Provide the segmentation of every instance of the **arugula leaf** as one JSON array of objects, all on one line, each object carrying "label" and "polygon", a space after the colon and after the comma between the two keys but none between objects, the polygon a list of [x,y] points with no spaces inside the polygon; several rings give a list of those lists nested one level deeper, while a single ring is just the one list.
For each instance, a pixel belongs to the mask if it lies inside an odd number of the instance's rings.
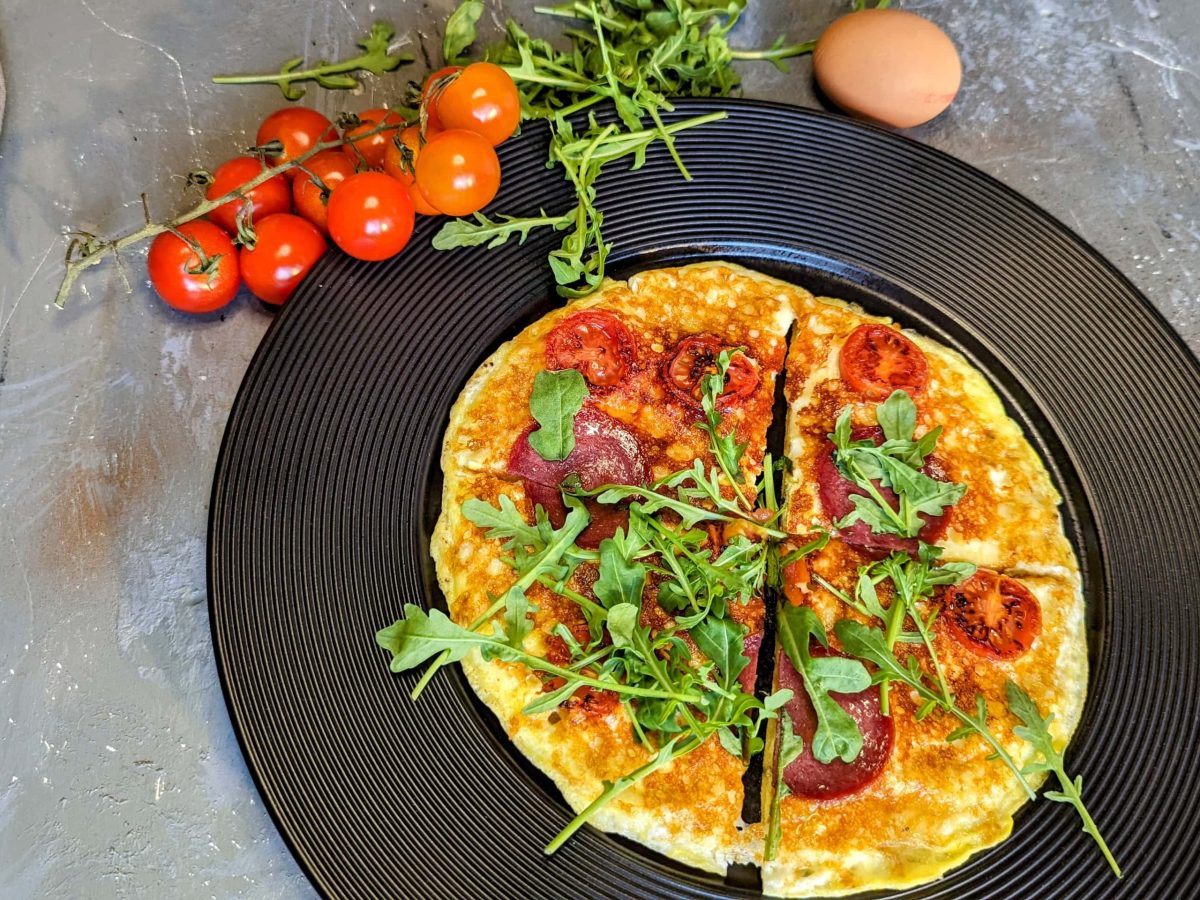
[{"label": "arugula leaf", "polygon": [[463,0],[448,18],[444,29],[443,42],[443,59],[447,65],[463,63],[462,53],[474,43],[477,35],[476,26],[484,11],[484,3],[480,0]]},{"label": "arugula leaf", "polygon": [[640,611],[638,607],[630,603],[619,603],[610,608],[607,621],[609,633],[615,647],[624,648],[632,646],[636,643],[639,624]]},{"label": "arugula leaf", "polygon": [[723,435],[719,431],[724,419],[717,406],[719,398],[724,391],[727,372],[733,353],[742,351],[721,350],[717,360],[717,373],[703,377],[701,381],[702,394],[701,401],[704,418],[697,426],[708,435],[710,446],[720,469],[742,505],[747,507],[751,505],[742,489],[745,479],[741,469],[741,459],[748,445],[744,443],[737,444],[733,428]]},{"label": "arugula leaf", "polygon": [[535,377],[530,400],[530,412],[541,427],[530,434],[528,440],[531,447],[544,459],[550,461],[565,460],[575,447],[574,420],[590,392],[581,373],[573,368],[559,371],[539,371]]},{"label": "arugula leaf", "polygon": [[888,679],[898,681],[908,686],[927,702],[931,701],[960,721],[963,725],[946,737],[949,742],[977,734],[989,745],[995,757],[1001,760],[1013,773],[1029,799],[1034,799],[1035,794],[1022,771],[991,731],[987,723],[987,707],[981,695],[977,699],[977,707],[974,714],[961,709],[953,700],[930,687],[915,658],[910,656],[908,665],[902,665],[893,654],[882,631],[848,619],[842,619],[835,626],[835,631],[845,651],[850,655],[874,664],[879,669],[872,680],[881,681]]},{"label": "arugula leaf", "polygon": [[871,683],[870,675],[859,660],[836,657],[812,657],[809,650],[810,637],[815,637],[822,646],[828,647],[828,639],[822,624],[810,607],[782,603],[778,613],[778,634],[781,645],[795,669],[801,676],[817,717],[817,727],[812,740],[813,756],[824,765],[839,757],[845,763],[853,762],[862,751],[863,737],[854,719],[830,695],[830,691],[854,693],[867,689]]},{"label": "arugula leaf", "polygon": [[647,577],[647,566],[633,559],[634,553],[641,549],[641,544],[636,545],[627,539],[623,529],[618,529],[614,537],[602,540],[599,550],[599,575],[592,589],[595,596],[603,605],[611,609],[620,603],[631,604],[640,610]]},{"label": "arugula leaf", "polygon": [[[925,523],[920,514],[938,516],[961,499],[966,489],[965,485],[939,481],[920,471],[928,454],[933,450],[941,430],[937,427],[915,442],[916,406],[906,392],[898,389],[876,408],[876,418],[887,439],[879,446],[868,440],[853,441],[849,406],[840,413],[830,437],[835,446],[834,460],[842,474],[866,493],[849,495],[853,510],[834,524],[840,529],[859,521],[865,522],[873,532],[894,534],[904,538],[916,538]],[[897,505],[892,505],[881,493],[876,484],[892,489],[898,499]]]},{"label": "arugula leaf", "polygon": [[785,711],[780,717],[777,727],[778,750],[773,785],[773,794],[769,816],[769,825],[764,851],[764,859],[769,861],[776,857],[781,839],[781,822],[780,809],[782,802],[791,792],[784,777],[785,769],[802,754],[804,747],[803,738],[794,732],[794,727],[790,717]]},{"label": "arugula leaf", "polygon": [[1024,724],[1012,728],[1015,735],[1030,744],[1040,759],[1035,759],[1023,769],[1026,775],[1052,772],[1058,780],[1062,791],[1045,791],[1044,796],[1051,801],[1069,804],[1075,808],[1083,823],[1083,831],[1092,837],[1116,876],[1122,877],[1121,869],[1084,804],[1082,797],[1083,784],[1081,775],[1071,780],[1065,769],[1065,763],[1062,753],[1056,749],[1048,727],[1053,718],[1052,714],[1043,718],[1036,704],[1021,687],[1010,680],[1005,683],[1008,707]]},{"label": "arugula leaf", "polygon": [[912,441],[916,425],[916,406],[906,391],[896,390],[881,404],[876,409],[877,420],[884,433],[885,439],[891,441]]},{"label": "arugula leaf", "polygon": [[330,63],[320,60],[307,69],[300,69],[305,57],[295,57],[285,62],[277,73],[258,75],[219,75],[212,78],[214,84],[238,84],[275,83],[288,101],[294,101],[304,97],[305,89],[294,86],[299,82],[314,81],[324,89],[356,89],[361,87],[361,79],[354,73],[365,71],[378,76],[414,61],[412,54],[389,52],[396,29],[389,21],[374,22],[368,34],[357,42],[363,53],[338,63]]},{"label": "arugula leaf", "polygon": [[709,616],[700,621],[688,631],[702,653],[715,664],[721,675],[720,684],[727,690],[740,689],[739,676],[749,664],[749,659],[744,653],[745,627],[728,618]]}]

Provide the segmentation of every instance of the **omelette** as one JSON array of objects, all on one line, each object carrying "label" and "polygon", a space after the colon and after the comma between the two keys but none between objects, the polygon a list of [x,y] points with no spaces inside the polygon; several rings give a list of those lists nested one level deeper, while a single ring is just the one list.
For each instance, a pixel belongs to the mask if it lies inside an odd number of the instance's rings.
[{"label": "omelette", "polygon": [[[585,822],[701,870],[722,874],[734,863],[761,866],[764,893],[789,897],[832,896],[929,882],[1010,834],[1013,815],[1045,776],[1014,773],[1038,759],[1009,706],[1013,684],[1034,702],[1060,752],[1080,720],[1088,675],[1080,569],[1059,515],[1060,499],[1038,455],[983,377],[957,352],[848,304],[724,262],[639,272],[546,315],[496,350],[470,378],[451,411],[442,451],[444,496],[430,547],[450,617],[408,606],[407,616],[378,634],[397,671],[453,658],[519,750],[552,780],[577,818],[549,849]],[[783,460],[766,448],[780,379],[787,408]],[[762,798],[746,798],[742,776],[759,753],[763,759]],[[776,617],[783,629],[802,623],[801,646],[771,630]],[[883,676],[892,659],[918,680]],[[760,821],[746,821],[742,810],[762,805]],[[763,645],[776,651],[758,664]]]}]

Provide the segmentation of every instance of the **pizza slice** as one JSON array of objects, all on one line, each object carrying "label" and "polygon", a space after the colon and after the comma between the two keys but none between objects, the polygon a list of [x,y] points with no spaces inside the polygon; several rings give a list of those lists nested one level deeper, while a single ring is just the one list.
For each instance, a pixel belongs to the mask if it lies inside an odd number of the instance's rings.
[{"label": "pizza slice", "polygon": [[[556,783],[579,817],[557,840],[586,820],[701,869],[718,872],[758,858],[757,832],[741,827],[745,764],[761,746],[765,704],[753,696],[770,532],[755,515],[766,437],[793,309],[806,292],[732,266],[715,264],[641,273],[626,283],[610,282],[584,300],[548,314],[495,352],[470,380],[452,411],[443,451],[443,502],[431,549],[451,613],[448,624],[414,609],[380,640],[409,668],[408,648],[443,627],[475,647],[459,655],[472,687],[499,718],[516,746]],[[446,662],[456,654],[444,648],[437,658]]]},{"label": "pizza slice", "polygon": [[782,548],[784,600],[778,614],[776,687],[795,691],[773,734],[764,804],[771,812],[764,853],[763,890],[781,896],[831,896],[876,889],[898,889],[930,880],[1009,835],[1013,815],[1045,776],[1019,776],[1034,750],[1012,732],[1019,721],[1009,711],[1009,681],[1021,686],[1041,710],[1053,712],[1052,737],[1065,745],[1079,719],[1088,677],[1078,567],[1062,528],[1055,492],[1036,454],[979,374],[954,352],[840,302],[820,299],[800,311],[787,365],[787,440],[792,466],[786,485],[785,530],[816,538],[800,548],[801,537]]}]

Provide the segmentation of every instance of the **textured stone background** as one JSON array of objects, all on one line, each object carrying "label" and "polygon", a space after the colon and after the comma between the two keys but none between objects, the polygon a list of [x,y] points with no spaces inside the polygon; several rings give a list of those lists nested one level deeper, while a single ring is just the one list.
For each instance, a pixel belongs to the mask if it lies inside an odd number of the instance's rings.
[{"label": "textured stone background", "polygon": [[[310,896],[312,892],[263,809],[237,747],[217,684],[205,606],[204,544],[210,480],[225,419],[244,370],[270,319],[248,298],[207,319],[185,319],[157,302],[144,280],[144,249],[125,260],[131,293],[111,265],[90,275],[64,313],[50,309],[68,226],[106,233],[138,225],[140,191],[147,190],[157,216],[187,205],[180,173],[218,162],[250,143],[259,118],[281,103],[275,88],[217,88],[207,82],[214,72],[269,69],[303,48],[311,58],[343,56],[375,17],[388,17],[436,58],[438,28],[452,1],[218,0],[0,0],[0,58],[9,90],[0,141],[0,723],[0,895],[7,897],[139,896],[222,897]],[[1200,340],[1200,5],[1150,0],[913,0],[899,5],[924,12],[946,28],[964,53],[966,83],[951,112],[913,135],[994,174],[1065,221],[1135,282],[1196,350]],[[839,0],[753,1],[757,8],[738,33],[743,46],[769,44],[779,31],[810,38],[848,5]],[[816,106],[806,59],[785,75],[761,64],[746,67],[746,94]],[[419,65],[373,82],[361,96],[311,94],[309,100],[327,113],[370,107],[395,96]],[[532,2],[493,3],[496,24],[509,12],[528,22]]]}]

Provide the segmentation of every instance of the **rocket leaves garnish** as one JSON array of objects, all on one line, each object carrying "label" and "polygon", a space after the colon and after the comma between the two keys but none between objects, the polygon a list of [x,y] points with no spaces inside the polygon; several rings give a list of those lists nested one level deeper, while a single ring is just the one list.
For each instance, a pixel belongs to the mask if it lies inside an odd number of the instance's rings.
[{"label": "rocket leaves garnish", "polygon": [[707,435],[716,460],[722,473],[743,506],[750,507],[750,503],[742,489],[745,479],[741,469],[741,459],[748,444],[737,442],[734,429],[730,429],[724,434],[719,430],[724,418],[717,408],[717,401],[724,391],[726,375],[733,353],[738,351],[722,350],[717,359],[717,373],[704,376],[701,381],[701,402],[704,418],[698,425]]},{"label": "rocket leaves garnish", "polygon": [[531,414],[541,427],[529,434],[528,440],[531,447],[545,460],[557,461],[566,459],[575,447],[574,421],[590,391],[581,373],[577,369],[570,368],[559,371],[540,370],[535,377],[529,403]]},{"label": "rocket leaves garnish", "polygon": [[[685,180],[691,177],[676,146],[677,133],[725,118],[724,110],[669,123],[663,117],[675,111],[669,96],[726,96],[740,84],[728,38],[748,0],[642,0],[614,3],[603,0],[580,0],[559,6],[537,8],[540,14],[568,21],[569,48],[560,49],[509,20],[501,44],[488,49],[483,57],[504,67],[519,89],[525,118],[544,121],[550,134],[549,166],[559,169],[574,195],[574,206],[558,215],[480,217],[446,223],[433,242],[440,249],[484,243],[495,247],[514,235],[523,240],[536,227],[565,232],[558,247],[549,253],[548,261],[562,296],[579,296],[594,290],[602,282],[610,246],[602,231],[603,212],[597,205],[597,181],[607,164],[628,158],[631,170],[642,167],[651,144],[661,143]],[[450,17],[443,48],[447,61],[469,62],[462,54],[475,41],[478,0],[466,0]],[[783,58],[811,52],[812,44],[786,44],[780,40],[770,51],[741,51],[740,59],[768,59],[778,65]]]},{"label": "rocket leaves garnish", "polygon": [[1052,772],[1058,780],[1061,791],[1044,791],[1043,796],[1052,801],[1069,804],[1075,808],[1082,822],[1084,832],[1093,838],[1113,872],[1119,879],[1123,872],[1083,802],[1082,796],[1083,784],[1081,775],[1072,780],[1066,771],[1062,753],[1056,748],[1048,727],[1053,718],[1053,714],[1043,718],[1036,704],[1023,689],[1010,680],[1006,683],[1007,707],[1024,723],[1013,728],[1015,735],[1030,744],[1038,756],[1023,768],[1025,776]]},{"label": "rocket leaves garnish", "polygon": [[888,646],[883,631],[849,619],[842,619],[835,626],[835,632],[846,653],[877,666],[873,680],[877,682],[887,679],[905,684],[927,702],[931,702],[960,721],[961,726],[946,737],[948,741],[960,740],[975,735],[981,737],[994,753],[1015,775],[1021,788],[1030,799],[1034,799],[1035,793],[1020,768],[989,728],[987,703],[981,693],[976,698],[976,708],[973,713],[960,708],[951,696],[947,696],[930,685],[916,658],[910,655],[906,664],[900,663]]},{"label": "rocket leaves garnish", "polygon": [[[915,439],[916,407],[907,392],[898,389],[876,408],[876,417],[885,439],[882,444],[852,439],[851,408],[847,407],[839,416],[830,437],[835,446],[834,461],[843,475],[866,494],[850,494],[854,509],[834,525],[843,529],[858,521],[864,521],[873,532],[893,534],[903,538],[916,538],[926,523],[921,515],[938,516],[961,499],[966,489],[965,485],[937,480],[921,471],[941,432],[940,426]],[[894,492],[899,504],[894,507],[881,493],[877,484]]]},{"label": "rocket leaves garnish", "polygon": [[861,661],[836,656],[812,657],[810,650],[810,639],[814,638],[824,647],[828,647],[828,639],[823,625],[811,608],[783,603],[779,608],[777,624],[779,641],[791,664],[801,676],[816,714],[817,726],[812,739],[812,755],[823,764],[828,764],[836,758],[846,763],[854,762],[863,748],[863,736],[854,719],[830,696],[830,692],[856,693],[867,689],[873,681]]},{"label": "rocket leaves garnish", "polygon": [[785,769],[803,753],[804,745],[803,738],[794,732],[794,727],[791,719],[786,711],[780,715],[777,730],[778,745],[776,766],[772,784],[772,799],[764,850],[764,860],[770,861],[776,858],[782,835],[780,808],[782,802],[791,792],[784,777]]}]

